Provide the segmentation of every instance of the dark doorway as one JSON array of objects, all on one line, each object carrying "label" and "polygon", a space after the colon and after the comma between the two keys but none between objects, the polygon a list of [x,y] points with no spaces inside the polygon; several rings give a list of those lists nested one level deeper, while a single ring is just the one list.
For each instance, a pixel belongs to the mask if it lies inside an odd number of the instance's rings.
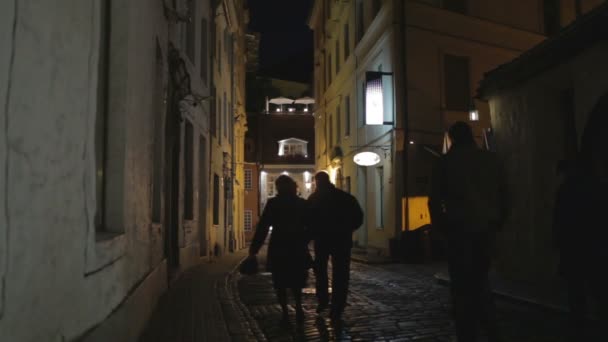
[{"label": "dark doorway", "polygon": [[164,249],[168,264],[168,275],[170,280],[179,266],[179,242],[178,229],[179,221],[178,217],[179,193],[179,172],[180,142],[181,138],[179,121],[178,119],[180,115],[179,111],[178,100],[174,93],[174,88],[169,81],[168,89],[169,99],[168,97],[165,131],[165,177],[164,181],[165,187],[164,210],[165,244]]},{"label": "dark doorway", "polygon": [[203,136],[199,136],[199,186],[198,191],[199,195],[198,202],[198,215],[200,256],[207,256],[209,248],[208,247],[207,217],[208,189],[208,183],[207,152],[207,145],[206,140]]},{"label": "dark doorway", "polygon": [[608,146],[608,141],[605,137],[606,132],[608,131],[608,93],[601,97],[588,117],[582,137],[580,151],[582,162],[589,166],[593,165],[597,162],[606,162]]}]

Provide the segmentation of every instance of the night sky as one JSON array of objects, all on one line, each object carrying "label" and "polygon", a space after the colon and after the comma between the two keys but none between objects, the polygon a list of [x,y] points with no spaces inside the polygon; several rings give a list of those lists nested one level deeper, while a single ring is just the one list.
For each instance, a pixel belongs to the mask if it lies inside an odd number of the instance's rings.
[{"label": "night sky", "polygon": [[261,33],[260,50],[260,72],[268,76],[285,79],[304,82],[310,82],[312,78],[313,40],[313,35],[307,24],[313,0],[249,0],[250,18],[249,30]]}]

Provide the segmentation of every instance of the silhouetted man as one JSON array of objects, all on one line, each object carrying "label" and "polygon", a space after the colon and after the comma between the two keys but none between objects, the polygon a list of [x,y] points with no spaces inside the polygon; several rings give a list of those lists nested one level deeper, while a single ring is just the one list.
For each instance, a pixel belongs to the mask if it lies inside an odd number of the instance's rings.
[{"label": "silhouetted man", "polygon": [[490,268],[492,247],[495,233],[502,227],[507,215],[506,181],[503,172],[494,154],[480,149],[476,146],[471,127],[463,122],[457,122],[450,128],[448,133],[452,143],[450,150],[439,160],[433,171],[429,206],[433,227],[441,230],[446,235],[448,246],[448,262],[455,323],[459,342],[477,341],[478,322],[484,326],[490,341],[499,341],[494,305],[488,278]]},{"label": "silhouetted man", "polygon": [[316,185],[316,191],[309,196],[310,220],[314,242],[315,262],[316,292],[319,304],[317,308],[318,314],[329,306],[328,281],[328,262],[330,255],[332,259],[332,292],[330,316],[335,322],[340,319],[346,305],[349,278],[352,241],[352,233],[363,223],[363,212],[357,200],[351,195],[337,188],[330,182],[329,175],[325,172],[318,172],[314,177]]}]

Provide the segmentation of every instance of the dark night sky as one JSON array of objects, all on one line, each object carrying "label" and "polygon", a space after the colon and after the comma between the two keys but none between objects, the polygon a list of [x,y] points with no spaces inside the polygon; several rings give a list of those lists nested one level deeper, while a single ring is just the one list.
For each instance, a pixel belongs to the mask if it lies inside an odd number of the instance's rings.
[{"label": "dark night sky", "polygon": [[312,77],[313,43],[312,31],[306,26],[313,0],[249,0],[250,18],[249,28],[252,31],[261,33],[260,50],[260,72],[269,76],[296,81],[310,82]]}]

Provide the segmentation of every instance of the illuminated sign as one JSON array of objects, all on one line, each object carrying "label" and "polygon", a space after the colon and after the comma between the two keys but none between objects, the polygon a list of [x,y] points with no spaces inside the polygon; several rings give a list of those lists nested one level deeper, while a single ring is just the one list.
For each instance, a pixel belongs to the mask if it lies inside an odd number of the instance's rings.
[{"label": "illuminated sign", "polygon": [[382,125],[384,122],[384,113],[382,73],[368,72],[366,75],[366,125]]},{"label": "illuminated sign", "polygon": [[381,159],[379,155],[373,152],[360,152],[353,157],[354,162],[358,165],[363,166],[372,166],[376,165],[381,162],[380,161]]}]

